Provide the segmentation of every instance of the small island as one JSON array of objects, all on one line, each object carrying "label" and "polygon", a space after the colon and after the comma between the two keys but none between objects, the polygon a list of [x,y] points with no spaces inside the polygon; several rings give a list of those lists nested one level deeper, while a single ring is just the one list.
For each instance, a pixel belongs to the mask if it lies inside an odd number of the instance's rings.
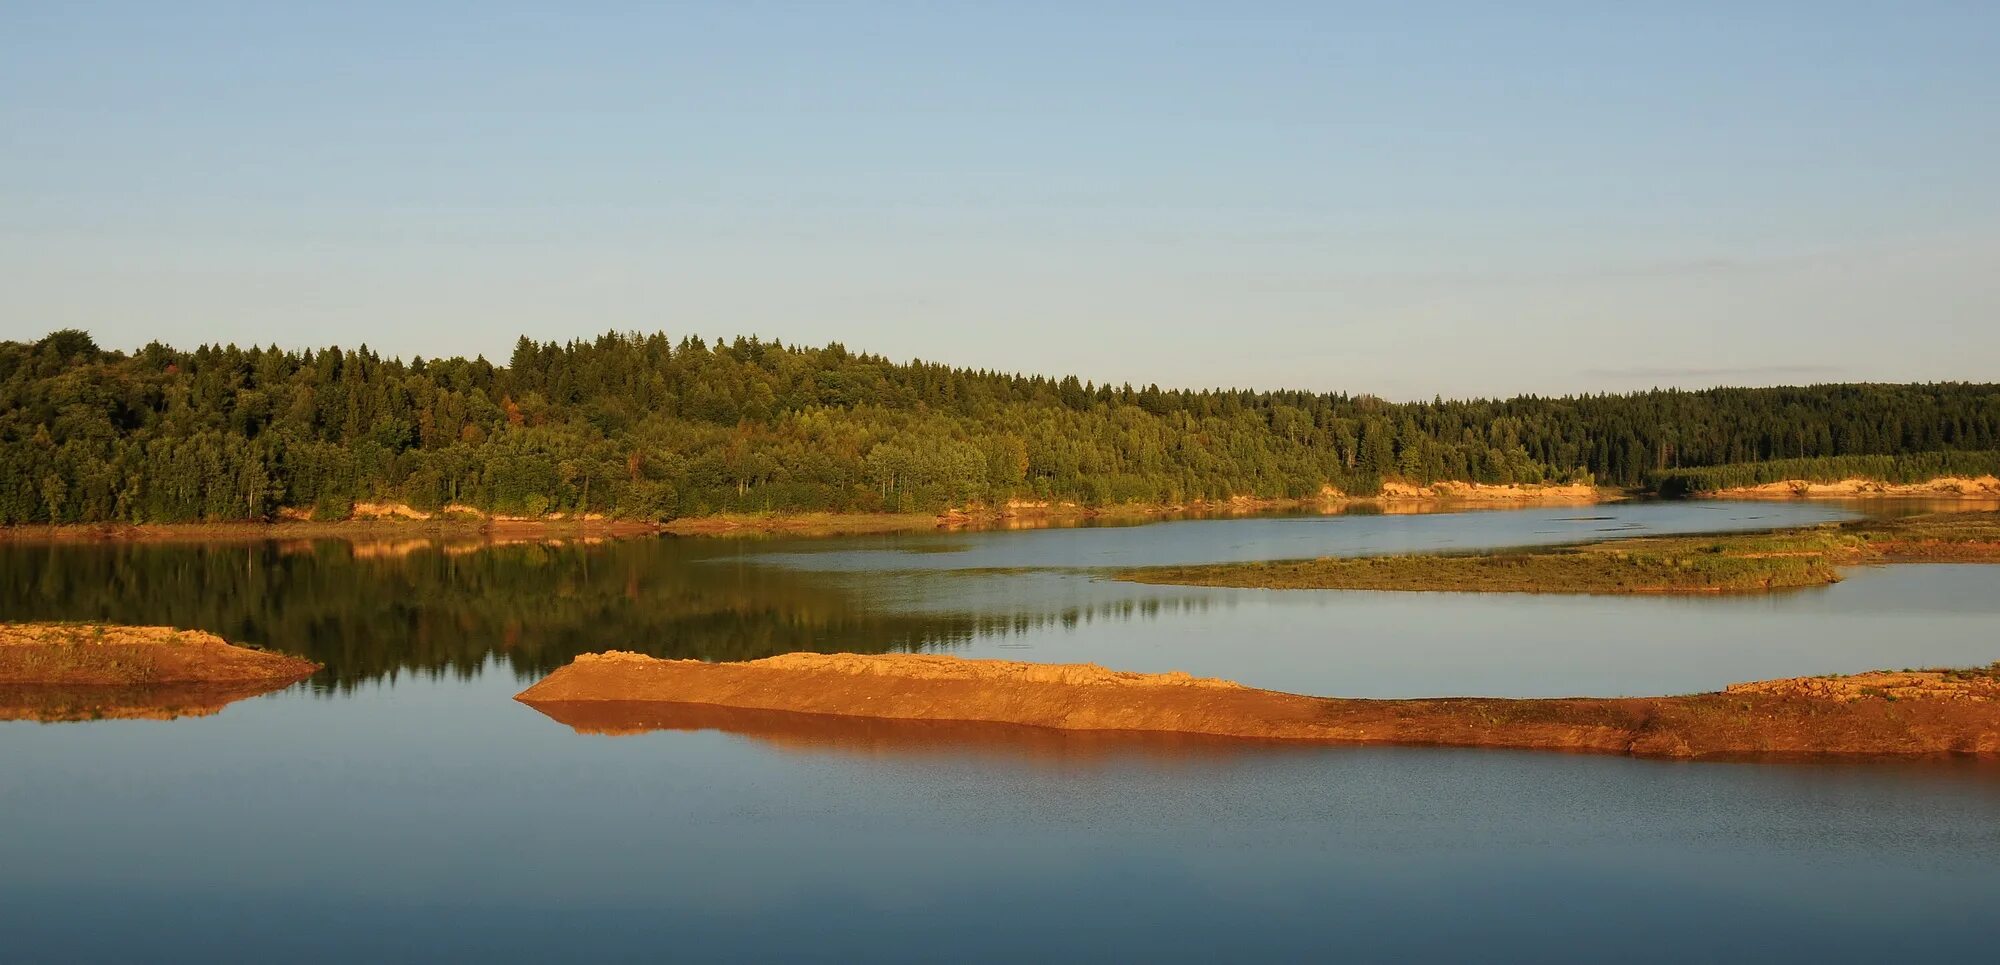
[{"label": "small island", "polygon": [[[1860,755],[2000,754],[2000,664],[1983,669],[1903,671],[1738,684],[1719,692],[1667,697],[1522,699],[1446,698],[1383,700],[1324,698],[1250,688],[1230,681],[1186,675],[1126,673],[1091,665],[1053,665],[914,654],[867,655],[798,653],[741,663],[657,659],[633,653],[585,654],[516,697],[551,718],[594,733],[620,733],[674,725],[681,715],[661,712],[673,705],[749,711],[751,724],[772,713],[894,720],[1021,726],[1073,731],[1197,735],[1228,739],[1346,744],[1399,744],[1559,750],[1676,758]],[[728,728],[730,714],[702,717]]]},{"label": "small island", "polygon": [[169,628],[59,623],[0,624],[0,720],[64,721],[109,718],[167,718],[213,714],[231,702],[286,687],[320,670],[322,665],[296,657],[233,645],[210,633]]},{"label": "small island", "polygon": [[1702,594],[1759,592],[1827,585],[1841,580],[1841,566],[1901,562],[2000,562],[2000,514],[1988,512],[1934,514],[1767,532],[1687,537],[1631,538],[1576,545],[1481,554],[1426,554],[1144,567],[1113,571],[1113,578],[1137,583],[1246,588],[1610,594]]}]

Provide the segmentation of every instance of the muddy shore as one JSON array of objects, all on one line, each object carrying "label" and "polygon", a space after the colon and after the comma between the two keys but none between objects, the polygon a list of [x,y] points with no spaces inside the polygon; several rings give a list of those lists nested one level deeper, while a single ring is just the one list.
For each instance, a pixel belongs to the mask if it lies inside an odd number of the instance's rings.
[{"label": "muddy shore", "polygon": [[1324,698],[1248,688],[1232,682],[1177,674],[1130,674],[1088,665],[1046,665],[928,655],[793,654],[744,663],[714,664],[613,653],[582,656],[516,697],[552,718],[594,732],[628,732],[702,719],[728,730],[727,715],[665,710],[666,704],[836,717],[1006,725],[1081,731],[1197,735],[1211,738],[1340,744],[1394,744],[1539,749],[1676,758],[1753,758],[1764,756],[2000,754],[2000,668],[1803,679],[1736,686],[1721,692],[1676,697],[1523,699],[1461,698],[1382,700]]}]

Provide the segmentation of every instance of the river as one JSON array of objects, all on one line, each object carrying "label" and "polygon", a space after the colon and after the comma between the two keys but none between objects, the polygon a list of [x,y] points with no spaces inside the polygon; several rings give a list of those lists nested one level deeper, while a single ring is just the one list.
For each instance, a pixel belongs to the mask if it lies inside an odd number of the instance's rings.
[{"label": "river", "polygon": [[167,623],[306,654],[329,665],[311,681],[201,718],[0,726],[0,930],[9,960],[283,958],[294,960],[485,958],[919,960],[1304,958],[1587,960],[1985,958],[2000,875],[2000,768],[1988,763],[1693,764],[1521,752],[1272,746],[1032,732],[981,736],[867,726],[771,731],[668,730],[624,736],[574,733],[509,697],[577,653],[609,648],[736,660],[801,649],[912,650],[1192,672],[1294,691],[1351,696],[1681,693],[1759,677],[2000,659],[2000,566],[1862,568],[1834,587],[1772,596],[1693,599],[1268,591],[1140,586],[1104,580],[1101,568],[1120,565],[1494,547],[1627,535],[1779,527],[1885,508],[1788,503],[1637,503],[1455,514],[1263,517],[1010,532],[920,534],[812,541],[629,540],[590,544],[448,545],[421,541],[0,546],[0,618]]}]

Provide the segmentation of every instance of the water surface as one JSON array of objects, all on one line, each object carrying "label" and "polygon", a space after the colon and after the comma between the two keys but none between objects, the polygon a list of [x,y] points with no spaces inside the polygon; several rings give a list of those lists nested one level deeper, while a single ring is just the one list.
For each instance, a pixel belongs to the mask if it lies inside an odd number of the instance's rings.
[{"label": "water surface", "polygon": [[1674,693],[1755,677],[1999,659],[2000,566],[1866,568],[1820,591],[1716,599],[1300,592],[1138,586],[1101,579],[1101,566],[1525,545],[1628,534],[1784,526],[1851,513],[1826,504],[1696,503],[1437,515],[1241,519],[1002,533],[921,534],[824,541],[645,540],[561,545],[344,544],[0,546],[0,618],[170,623],[309,654],[330,667],[304,685],[177,722],[0,723],[0,928],[10,960],[431,959],[921,960],[1314,958],[1479,960],[1984,958],[2000,876],[2000,767],[1965,761],[1800,765],[1689,764],[1515,752],[1297,747],[1026,732],[779,726],[583,735],[509,699],[530,680],[581,652],[614,648],[736,660],[801,649],[918,650],[1203,673],[1293,690],[1362,696]]}]

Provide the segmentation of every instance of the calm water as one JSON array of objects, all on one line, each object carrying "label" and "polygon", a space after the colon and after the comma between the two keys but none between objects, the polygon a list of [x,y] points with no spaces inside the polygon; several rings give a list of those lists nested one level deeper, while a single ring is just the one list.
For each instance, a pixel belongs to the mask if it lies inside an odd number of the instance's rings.
[{"label": "calm water", "polygon": [[1510,752],[1272,747],[1015,731],[946,732],[860,725],[581,735],[508,698],[545,670],[606,646],[732,660],[800,649],[915,649],[1206,673],[1295,690],[1352,695],[1677,693],[1760,676],[2000,659],[2000,567],[1918,566],[1865,570],[1828,589],[1768,597],[1692,600],[1239,591],[1134,586],[1101,580],[1091,568],[1126,564],[1515,545],[1617,534],[1765,527],[1839,516],[1843,508],[1796,504],[1660,504],[1447,515],[1268,518],[1084,529],[761,543],[648,540],[585,546],[296,545],[0,547],[0,616],[181,624],[311,655],[330,669],[306,685],[177,722],[0,723],[0,959],[427,958],[936,959],[1305,957],[1604,960],[1937,958],[1986,961],[2000,874],[2000,767],[1966,762],[1811,765],[1700,765]]}]

